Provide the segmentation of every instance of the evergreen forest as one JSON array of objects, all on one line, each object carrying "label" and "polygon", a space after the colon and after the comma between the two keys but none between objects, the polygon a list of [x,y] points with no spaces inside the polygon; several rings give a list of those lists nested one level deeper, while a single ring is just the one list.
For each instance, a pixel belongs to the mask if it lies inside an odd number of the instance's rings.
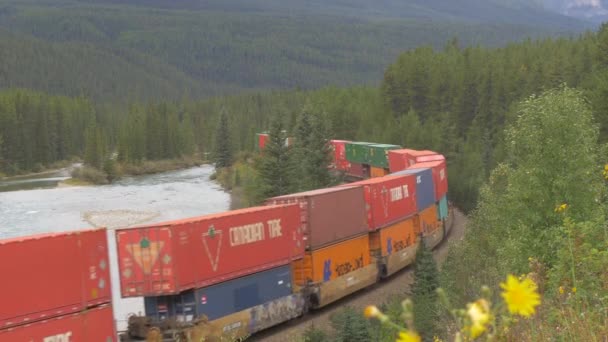
[{"label": "evergreen forest", "polygon": [[[421,248],[417,277],[429,281],[414,285],[414,303],[390,301],[380,308],[396,321],[404,309],[427,342],[454,332],[442,331],[451,315],[440,313],[441,301],[486,313],[488,304],[500,301],[500,285],[508,273],[534,275],[544,299],[540,318],[511,322],[507,329],[490,333],[509,340],[556,340],[562,330],[567,339],[599,340],[608,335],[607,293],[606,192],[608,141],[608,24],[593,28],[579,21],[537,12],[520,1],[487,1],[481,13],[492,21],[479,20],[467,10],[475,1],[462,1],[462,11],[438,1],[411,1],[412,8],[391,0],[382,1],[391,11],[374,11],[359,0],[348,5],[332,0],[321,10],[316,0],[303,9],[293,1],[244,2],[146,1],[0,0],[0,177],[36,172],[65,161],[80,160],[110,181],[116,176],[116,164],[123,168],[170,160],[214,161],[221,181],[244,192],[243,206],[256,204],[270,196],[328,186],[339,181],[323,167],[329,163],[327,138],[398,144],[406,148],[435,150],[447,157],[450,201],[470,218],[464,241],[451,247],[445,266],[439,271],[429,252]],[[341,341],[395,340],[395,331],[364,319],[360,313],[349,308],[332,320]],[[271,131],[271,140],[264,158],[256,151],[256,132]],[[306,341],[326,341],[326,334],[313,329],[307,333]],[[286,137],[295,137],[293,147],[284,146]],[[298,8],[305,15],[291,15]]]}]

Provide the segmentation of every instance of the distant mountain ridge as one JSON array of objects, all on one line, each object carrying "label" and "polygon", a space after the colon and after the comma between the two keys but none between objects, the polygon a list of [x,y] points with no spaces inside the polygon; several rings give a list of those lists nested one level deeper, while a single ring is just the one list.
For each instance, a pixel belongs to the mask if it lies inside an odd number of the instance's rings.
[{"label": "distant mountain ridge", "polygon": [[405,51],[426,45],[440,50],[456,36],[459,47],[476,45],[499,46],[525,39],[579,34],[590,26],[586,22],[543,9],[542,4],[515,0],[203,0],[0,0],[0,88],[23,87],[61,95],[84,95],[102,100],[178,98],[187,97],[199,98],[253,90],[286,89],[312,89],[330,85],[345,86],[377,84],[382,78],[386,67]]}]

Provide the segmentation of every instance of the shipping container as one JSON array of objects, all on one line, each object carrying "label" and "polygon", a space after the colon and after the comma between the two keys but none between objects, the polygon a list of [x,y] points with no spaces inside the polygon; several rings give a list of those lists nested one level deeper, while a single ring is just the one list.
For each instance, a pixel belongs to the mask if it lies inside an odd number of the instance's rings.
[{"label": "shipping container", "polygon": [[269,139],[269,134],[267,133],[257,133],[257,146],[260,151],[264,149]]},{"label": "shipping container", "polygon": [[343,240],[347,239],[368,231],[363,187],[341,187],[322,189],[276,197],[267,200],[265,204],[289,204],[298,203],[301,209],[301,221],[306,248],[314,249]]},{"label": "shipping container", "polygon": [[435,187],[433,179],[433,174],[430,168],[420,169],[405,170],[397,172],[391,174],[392,176],[397,175],[414,175],[416,179],[416,206],[418,211],[422,210],[435,205]]},{"label": "shipping container", "polygon": [[[51,318],[14,327],[0,330],[0,341],[17,342],[117,342],[111,305],[104,305],[77,313],[67,314],[62,316]],[[39,296],[34,296],[40,298],[43,294],[38,292]],[[44,285],[48,285],[47,281]]]},{"label": "shipping container", "polygon": [[445,161],[445,156],[444,156],[441,154],[433,154],[431,155],[419,156],[415,157],[415,162],[418,163],[428,162],[435,161]]},{"label": "shipping container", "polygon": [[420,231],[424,239],[427,246],[432,249],[438,244],[440,243],[444,236],[443,223],[437,219],[437,206],[434,205],[422,211],[418,214],[419,226]]},{"label": "shipping container", "polygon": [[111,293],[106,229],[95,229],[53,234],[48,234],[4,240],[0,240],[0,272],[2,279],[0,289],[0,328],[7,327],[79,311],[92,306],[111,302]]},{"label": "shipping container", "polygon": [[349,168],[347,172],[347,175],[360,179],[362,179],[369,178],[370,174],[370,170],[368,165],[364,165],[362,164],[349,162]]},{"label": "shipping container", "polygon": [[290,294],[290,295],[273,300],[239,312],[210,321],[206,324],[199,324],[185,331],[188,341],[238,341],[243,338],[247,338],[252,334],[289,320],[299,317],[303,314],[305,306],[305,302],[302,294]]},{"label": "shipping container", "polygon": [[294,288],[296,292],[305,287],[308,293],[311,293],[311,306],[316,307],[321,307],[347,295],[373,284],[378,279],[378,269],[376,263],[371,263],[368,233],[349,240],[340,242],[314,251],[307,252],[304,258],[293,262]]},{"label": "shipping container", "polygon": [[345,144],[346,158],[347,160],[352,163],[365,164],[369,164],[369,145],[373,145],[373,143],[365,142],[348,142]]},{"label": "shipping container", "polygon": [[401,149],[401,146],[396,145],[384,144],[372,144],[366,147],[370,150],[367,154],[368,158],[366,164],[377,167],[382,168],[389,168],[389,161],[388,152],[391,150],[396,150]]},{"label": "shipping container", "polygon": [[389,174],[389,172],[387,169],[371,166],[370,169],[370,174],[371,178],[376,178],[383,177]]},{"label": "shipping container", "polygon": [[417,243],[417,238],[415,230],[415,218],[410,218],[384,228],[370,234],[370,249],[373,255],[381,261],[381,273],[384,277],[389,276],[412,263],[415,258]]},{"label": "shipping container", "polygon": [[345,140],[330,140],[333,147],[333,164],[335,169],[343,171],[348,171],[350,167],[350,162],[346,158],[346,149],[345,144],[349,142]]},{"label": "shipping container", "polygon": [[404,170],[417,163],[417,159],[422,157],[427,156],[437,155],[437,153],[432,151],[427,150],[419,151],[411,149],[395,149],[388,151],[389,168],[390,172],[396,172]]},{"label": "shipping container", "polygon": [[380,178],[372,178],[370,179],[338,186],[343,187],[362,186],[366,205],[366,216],[370,230],[375,230],[399,221],[417,212],[416,199],[416,177],[409,174],[407,175],[393,175]]},{"label": "shipping container", "polygon": [[281,205],[249,208],[175,221],[157,223],[152,225],[117,230],[116,234],[122,297],[153,296],[178,293],[190,289],[202,287],[287,264],[294,259],[301,258],[304,248],[300,219],[301,215],[299,205]]},{"label": "shipping container", "polygon": [[292,276],[290,264],[209,286],[201,289],[189,290],[179,294],[170,296],[146,297],[144,301],[147,316],[159,321],[173,316],[179,321],[188,322],[204,314],[210,320],[214,320],[279,298],[288,296],[292,294]]},{"label": "shipping container", "polygon": [[411,166],[409,169],[421,169],[428,168],[432,169],[434,183],[435,189],[435,201],[439,201],[443,196],[447,194],[448,190],[448,184],[446,164],[445,161],[434,161],[432,162],[418,163]]},{"label": "shipping container", "polygon": [[448,214],[448,208],[447,195],[444,195],[440,200],[438,204],[438,219],[440,220],[444,220],[447,218]]},{"label": "shipping container", "polygon": [[306,253],[303,259],[297,260],[292,263],[293,267],[294,283],[299,286],[303,286],[308,282],[319,283],[337,279],[339,277],[370,264],[369,243],[369,237],[367,233],[354,238],[311,251]]}]

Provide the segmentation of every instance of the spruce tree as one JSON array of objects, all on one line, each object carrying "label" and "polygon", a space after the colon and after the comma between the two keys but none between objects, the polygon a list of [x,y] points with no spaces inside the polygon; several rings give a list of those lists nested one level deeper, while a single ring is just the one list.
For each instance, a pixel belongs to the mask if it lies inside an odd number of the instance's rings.
[{"label": "spruce tree", "polygon": [[220,115],[217,131],[216,133],[215,146],[215,164],[216,168],[222,168],[231,166],[232,162],[232,154],[229,128],[227,115],[223,109]]},{"label": "spruce tree", "polygon": [[368,320],[366,320],[360,310],[356,310],[351,307],[347,307],[331,317],[332,325],[336,331],[337,335],[334,341],[341,342],[368,342],[372,340],[370,332],[370,324]]},{"label": "spruce tree", "polygon": [[436,290],[439,286],[439,272],[431,251],[426,246],[424,241],[420,241],[416,254],[416,259],[414,267],[414,282],[412,286],[414,321],[417,330],[425,341],[432,341],[434,335],[436,335],[438,314],[437,307],[437,297]]},{"label": "spruce tree", "polygon": [[255,191],[254,202],[258,202],[270,197],[278,196],[289,193],[291,188],[290,157],[290,149],[285,143],[286,135],[283,129],[283,125],[282,118],[277,115],[271,123],[271,127],[269,133],[269,139],[262,153],[255,162],[254,167],[258,174],[258,183]]},{"label": "spruce tree", "polygon": [[100,128],[97,127],[95,123],[92,123],[86,131],[85,134],[85,153],[84,160],[84,164],[101,170],[103,166],[105,158],[105,149],[106,151],[105,141],[103,133]]},{"label": "spruce tree", "polygon": [[326,187],[332,184],[333,180],[329,171],[328,167],[331,162],[331,148],[329,142],[330,132],[328,119],[325,116],[313,111],[308,103],[299,115],[296,127],[292,164],[294,191],[304,191]]}]

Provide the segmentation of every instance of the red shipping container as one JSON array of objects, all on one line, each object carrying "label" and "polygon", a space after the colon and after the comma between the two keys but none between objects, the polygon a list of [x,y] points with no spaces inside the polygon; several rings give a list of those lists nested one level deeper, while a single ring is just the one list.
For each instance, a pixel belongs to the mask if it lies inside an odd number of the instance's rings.
[{"label": "red shipping container", "polygon": [[357,163],[350,163],[350,165],[348,169],[347,174],[353,176],[360,178],[368,178],[368,173],[365,166],[361,164]]},{"label": "red shipping container", "polygon": [[301,216],[302,227],[305,235],[305,241],[306,247],[313,250],[334,243],[368,232],[368,227],[365,208],[364,196],[362,187],[352,187],[344,186],[310,191],[276,197],[267,200],[266,203],[271,205],[278,204],[298,203],[302,211]]},{"label": "red shipping container", "polygon": [[441,161],[436,161],[421,163],[417,163],[407,169],[430,168],[432,169],[434,185],[435,185],[435,201],[440,201],[443,196],[447,193],[448,189],[448,185],[446,164],[445,160]]},{"label": "red shipping container", "polygon": [[408,168],[408,167],[417,163],[416,158],[419,157],[433,155],[438,153],[428,150],[419,151],[410,149],[400,149],[398,150],[388,150],[389,166],[390,172],[396,172],[404,170]]},{"label": "red shipping container", "polygon": [[116,233],[122,297],[167,295],[178,293],[188,289],[202,287],[286,264],[295,259],[303,257],[304,245],[302,240],[299,205],[282,205],[251,208],[145,226],[117,230]]},{"label": "red shipping container", "polygon": [[259,150],[263,150],[265,146],[269,139],[269,135],[265,133],[259,133],[257,134],[258,140],[258,148]]},{"label": "red shipping container", "polygon": [[342,140],[330,140],[333,147],[334,153],[334,165],[337,170],[348,171],[350,167],[350,162],[346,159],[346,155],[345,144],[350,141]]},{"label": "red shipping container", "polygon": [[78,313],[65,315],[2,330],[0,330],[0,341],[21,342],[117,342],[111,305],[104,305],[99,307]]},{"label": "red shipping container", "polygon": [[106,229],[95,229],[81,231],[33,236],[0,241],[0,273],[2,277],[0,288],[0,328],[7,327],[79,311],[92,306],[111,302],[111,292]]},{"label": "red shipping container", "polygon": [[430,162],[433,161],[444,161],[445,159],[445,157],[441,154],[435,154],[431,155],[419,156],[415,158],[416,163]]},{"label": "red shipping container", "polygon": [[[362,186],[364,190],[367,218],[370,230],[375,230],[392,224],[402,220],[411,215],[417,213],[416,196],[416,175],[400,175],[398,176],[387,176],[375,178],[348,184],[345,186]],[[342,187],[346,185],[339,185]]]}]

